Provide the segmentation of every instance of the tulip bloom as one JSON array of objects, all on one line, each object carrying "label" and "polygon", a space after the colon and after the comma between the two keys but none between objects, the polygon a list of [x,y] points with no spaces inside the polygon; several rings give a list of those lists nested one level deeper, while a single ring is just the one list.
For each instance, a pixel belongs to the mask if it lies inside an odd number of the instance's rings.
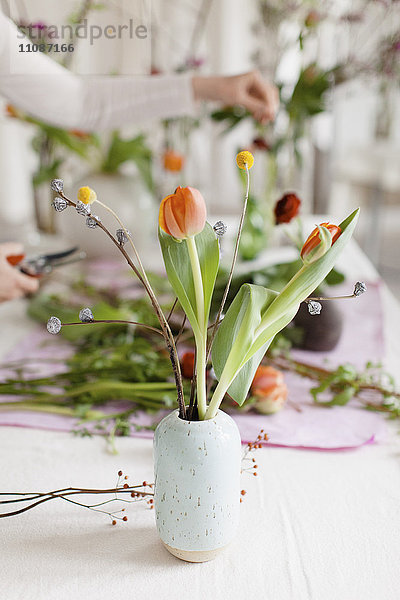
[{"label": "tulip bloom", "polygon": [[271,414],[279,411],[284,405],[287,399],[288,391],[283,375],[280,371],[270,366],[260,365],[257,370],[252,383],[251,390],[252,395],[256,400],[254,407],[259,412],[263,414]]},{"label": "tulip bloom", "polygon": [[[301,257],[303,261],[307,258],[310,254],[321,242],[320,233],[317,226],[312,232],[304,244],[301,251]],[[332,240],[331,244],[332,246],[341,234],[341,228],[333,224],[327,223],[323,223],[319,226],[327,229],[331,235]],[[320,256],[315,256],[312,260],[316,260]]]},{"label": "tulip bloom", "polygon": [[275,224],[289,223],[292,219],[298,215],[301,203],[301,201],[295,193],[289,193],[284,195],[281,199],[277,201],[274,211],[275,215]]},{"label": "tulip bloom", "polygon": [[206,207],[204,199],[202,195],[197,189],[189,187],[183,188],[179,186],[174,193],[163,199],[160,206],[159,217],[159,227],[166,233],[178,240],[182,240],[194,236],[203,230],[206,222]]}]

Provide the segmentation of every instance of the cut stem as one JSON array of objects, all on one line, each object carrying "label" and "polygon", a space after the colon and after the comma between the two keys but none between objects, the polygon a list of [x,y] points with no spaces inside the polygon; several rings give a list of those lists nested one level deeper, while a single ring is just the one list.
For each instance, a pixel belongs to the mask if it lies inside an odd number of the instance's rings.
[{"label": "cut stem", "polygon": [[245,218],[249,194],[250,182],[249,170],[246,162],[246,176],[247,180],[246,187],[246,191],[243,206],[239,224],[236,240],[232,262],[226,286],[224,292],[220,307],[215,320],[215,324],[212,330],[207,350],[207,362],[209,359],[213,342],[218,329],[219,324],[221,320],[221,316],[224,308],[229,291],[233,276],[234,269],[236,264],[240,241]]}]

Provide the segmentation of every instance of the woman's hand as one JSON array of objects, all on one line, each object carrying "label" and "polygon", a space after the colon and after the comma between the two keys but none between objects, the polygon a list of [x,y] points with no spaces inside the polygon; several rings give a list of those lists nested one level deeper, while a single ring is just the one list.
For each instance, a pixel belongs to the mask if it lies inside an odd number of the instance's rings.
[{"label": "woman's hand", "polygon": [[23,296],[29,293],[33,293],[37,291],[39,284],[37,279],[24,275],[16,268],[10,265],[7,260],[7,256],[14,256],[23,254],[23,245],[15,243],[4,243],[0,245],[0,302],[15,299]]},{"label": "woman's hand", "polygon": [[226,105],[241,105],[251,112],[254,118],[261,123],[274,120],[279,106],[279,95],[277,87],[272,83],[265,80],[258,71],[252,71],[247,73],[239,75],[225,77],[221,76],[201,77],[195,76],[192,80],[194,96],[196,100],[206,100],[219,101]]}]

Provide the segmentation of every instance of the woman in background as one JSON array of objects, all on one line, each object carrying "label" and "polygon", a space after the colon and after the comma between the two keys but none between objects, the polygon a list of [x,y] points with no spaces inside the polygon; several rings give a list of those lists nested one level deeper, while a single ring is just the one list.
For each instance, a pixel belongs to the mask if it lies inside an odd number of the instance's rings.
[{"label": "woman in background", "polygon": [[[57,127],[87,131],[99,131],[118,128],[130,123],[141,122],[146,119],[164,119],[194,113],[197,101],[216,101],[226,105],[241,105],[251,112],[255,119],[262,123],[274,119],[278,106],[278,93],[276,87],[262,78],[259,72],[255,71],[230,77],[218,76],[205,77],[180,74],[149,76],[108,76],[84,77],[72,73],[42,53],[20,53],[18,46],[25,41],[16,26],[0,11],[0,94],[8,101],[32,116]],[[6,256],[12,254],[21,254],[22,248],[7,244],[0,244],[0,301],[12,299],[35,291],[39,285],[37,281],[20,273],[7,263]]]}]

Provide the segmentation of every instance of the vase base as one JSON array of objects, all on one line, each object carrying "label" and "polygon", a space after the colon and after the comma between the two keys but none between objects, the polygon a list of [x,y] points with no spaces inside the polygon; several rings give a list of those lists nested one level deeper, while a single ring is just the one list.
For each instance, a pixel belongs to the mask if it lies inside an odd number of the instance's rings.
[{"label": "vase base", "polygon": [[164,546],[171,554],[180,559],[187,562],[198,563],[210,561],[217,557],[221,553],[227,548],[227,545],[213,550],[195,551],[190,551],[177,549],[170,546],[161,540]]}]

